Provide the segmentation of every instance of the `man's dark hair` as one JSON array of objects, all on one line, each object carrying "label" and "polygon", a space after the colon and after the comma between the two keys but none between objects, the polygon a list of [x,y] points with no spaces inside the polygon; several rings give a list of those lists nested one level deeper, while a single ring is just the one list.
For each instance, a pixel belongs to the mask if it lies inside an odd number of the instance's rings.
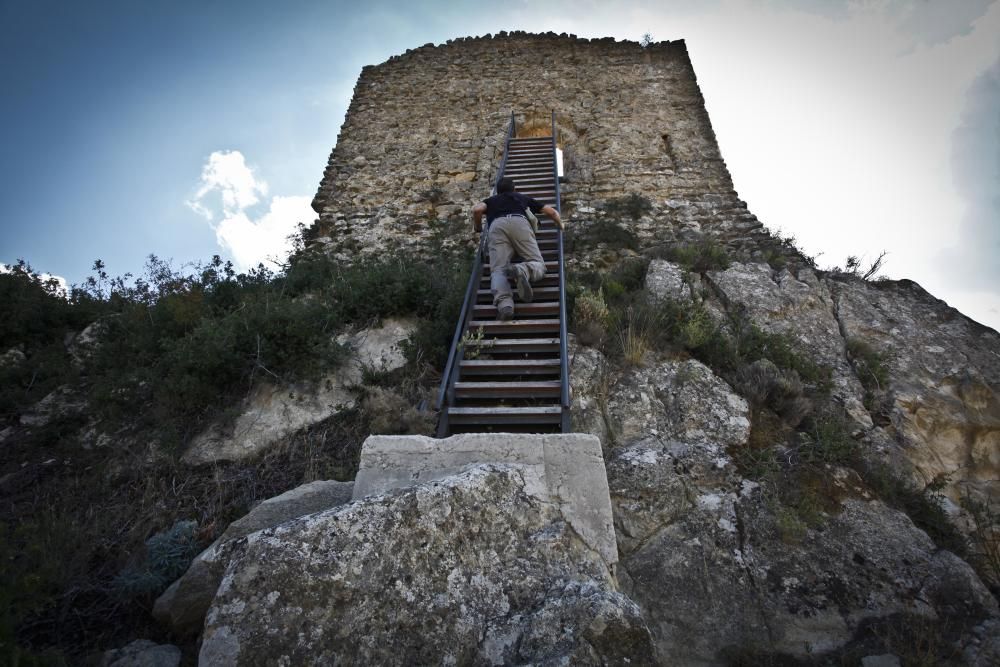
[{"label": "man's dark hair", "polygon": [[503,177],[500,181],[497,188],[498,193],[504,193],[511,192],[515,191],[515,184],[513,178],[507,177]]}]

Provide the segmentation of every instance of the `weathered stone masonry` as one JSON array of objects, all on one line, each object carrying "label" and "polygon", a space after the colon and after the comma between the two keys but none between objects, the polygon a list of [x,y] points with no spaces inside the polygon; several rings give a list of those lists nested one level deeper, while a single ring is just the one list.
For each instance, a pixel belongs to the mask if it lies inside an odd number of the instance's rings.
[{"label": "weathered stone masonry", "polygon": [[646,46],[607,38],[591,40],[552,34],[501,33],[496,36],[457,39],[440,46],[426,45],[362,70],[348,114],[312,207],[320,214],[314,235],[334,253],[346,256],[404,246],[434,255],[444,246],[467,243],[470,235],[456,233],[463,229],[471,204],[488,194],[511,110],[523,131],[548,134],[551,110],[556,112],[561,147],[565,153],[564,213],[583,226],[604,202],[636,191],[651,200],[655,209],[632,227],[645,246],[708,233],[730,246],[759,249],[769,238],[738,196],[720,153],[683,40]]}]

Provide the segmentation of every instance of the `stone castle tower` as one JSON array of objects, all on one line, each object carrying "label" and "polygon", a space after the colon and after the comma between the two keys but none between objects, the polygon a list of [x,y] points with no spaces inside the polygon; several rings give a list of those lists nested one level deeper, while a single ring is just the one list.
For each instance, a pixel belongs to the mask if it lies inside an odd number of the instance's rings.
[{"label": "stone castle tower", "polygon": [[338,141],[312,206],[320,216],[314,233],[335,252],[371,251],[399,245],[439,251],[431,242],[435,222],[451,221],[464,230],[472,203],[488,195],[502,149],[509,113],[515,112],[519,136],[549,133],[551,112],[555,113],[559,144],[564,154],[563,212],[571,218],[583,216],[604,202],[631,193],[641,193],[655,203],[657,225],[638,224],[635,229],[646,245],[672,241],[686,232],[711,234],[737,247],[754,240],[758,248],[768,241],[759,224],[737,195],[720,153],[683,40],[643,46],[610,38],[589,40],[561,34],[500,33],[495,36],[457,39],[440,46],[426,45],[362,70]]}]

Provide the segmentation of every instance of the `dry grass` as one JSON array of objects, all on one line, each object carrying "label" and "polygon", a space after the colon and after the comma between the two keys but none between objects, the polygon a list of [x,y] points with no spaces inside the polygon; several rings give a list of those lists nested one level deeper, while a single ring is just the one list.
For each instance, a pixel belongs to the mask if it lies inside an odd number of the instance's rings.
[{"label": "dry grass", "polygon": [[641,364],[651,348],[652,324],[645,312],[629,306],[625,311],[616,329],[617,339],[624,361],[629,365],[636,366]]}]

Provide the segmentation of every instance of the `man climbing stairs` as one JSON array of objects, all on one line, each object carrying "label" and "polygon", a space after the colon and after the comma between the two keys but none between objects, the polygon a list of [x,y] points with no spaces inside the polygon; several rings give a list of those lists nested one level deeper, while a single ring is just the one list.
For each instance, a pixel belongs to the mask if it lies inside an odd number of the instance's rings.
[{"label": "man climbing stairs", "polygon": [[[497,312],[490,289],[490,266],[477,254],[438,398],[439,419],[438,436],[445,437],[454,433],[491,431],[544,433],[569,431],[569,396],[562,230],[551,220],[540,216],[536,237],[547,269],[543,279],[533,284],[534,297],[532,303],[522,303],[515,294],[515,312],[513,320],[497,321]],[[547,137],[515,138],[515,122],[512,114],[503,156],[496,178],[513,177],[517,191],[560,210],[560,198],[557,168],[555,122],[553,113],[552,135]]]}]

